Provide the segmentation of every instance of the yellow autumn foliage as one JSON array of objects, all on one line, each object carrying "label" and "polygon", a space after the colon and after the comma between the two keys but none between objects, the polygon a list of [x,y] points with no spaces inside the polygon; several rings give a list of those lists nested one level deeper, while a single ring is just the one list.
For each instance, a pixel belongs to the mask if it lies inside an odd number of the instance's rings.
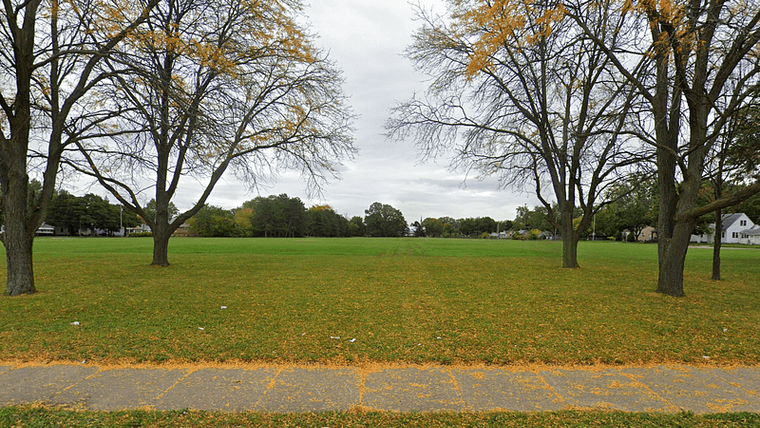
[{"label": "yellow autumn foliage", "polygon": [[[298,0],[262,1],[239,0],[228,16],[217,16],[224,25],[204,35],[205,28],[193,28],[196,23],[191,20],[187,23],[150,26],[142,27],[134,31],[126,42],[127,47],[143,52],[166,52],[193,61],[210,70],[226,74],[235,79],[239,71],[239,67],[255,58],[276,57],[298,62],[311,63],[317,60],[315,50],[304,31],[296,22],[296,16],[303,8]],[[97,27],[90,31],[112,36],[121,28],[120,24],[128,19],[130,13],[129,3],[122,0],[99,0],[103,10],[97,20]]]},{"label": "yellow autumn foliage", "polygon": [[[450,0],[450,8],[455,34],[459,37],[474,39],[473,48],[466,72],[470,77],[491,66],[491,58],[503,45],[508,44],[516,47],[535,44],[551,34],[556,26],[565,18],[566,10],[562,2],[558,2],[553,7],[531,0]],[[617,2],[617,10],[624,15],[633,13],[645,18],[656,38],[655,46],[659,48],[660,54],[671,52],[682,54],[698,48],[696,41],[697,33],[687,21],[686,11],[687,3],[674,0],[611,0],[613,7]],[[732,4],[731,11],[735,14],[745,14],[753,8],[744,0],[739,0]],[[598,7],[591,3],[584,7]]]},{"label": "yellow autumn foliage", "polygon": [[[452,28],[457,36],[465,38],[475,35],[477,39],[473,45],[472,56],[467,68],[467,75],[472,76],[491,65],[491,56],[505,44],[533,44],[552,33],[554,24],[564,19],[565,11],[561,4],[555,8],[538,8],[535,2],[528,0],[453,0],[451,17],[454,23]],[[530,27],[531,31],[523,31]]]},{"label": "yellow autumn foliage", "polygon": [[309,211],[319,212],[322,211],[333,211],[334,213],[334,209],[328,204],[324,204],[326,205],[315,205],[309,208]]}]

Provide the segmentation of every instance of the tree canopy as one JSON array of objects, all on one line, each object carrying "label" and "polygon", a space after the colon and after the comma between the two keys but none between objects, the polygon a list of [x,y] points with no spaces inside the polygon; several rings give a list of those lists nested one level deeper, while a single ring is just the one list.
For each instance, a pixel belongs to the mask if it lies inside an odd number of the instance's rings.
[{"label": "tree canopy", "polygon": [[365,212],[364,222],[366,226],[366,232],[369,236],[378,237],[400,237],[406,234],[408,227],[403,215],[399,210],[389,205],[378,202],[374,202]]},{"label": "tree canopy", "polygon": [[[5,229],[2,239],[6,252],[7,284],[5,294],[12,295],[35,293],[32,245],[36,231],[45,217],[55,190],[63,153],[77,138],[70,133],[84,122],[97,124],[119,112],[83,100],[93,89],[110,76],[110,72],[100,70],[99,66],[108,55],[137,32],[159,0],[138,0],[127,2],[122,0],[47,2],[41,0],[13,1],[3,1],[0,19],[0,69],[3,73],[0,91],[0,203],[4,217]],[[33,167],[41,172],[41,190],[29,201],[29,172]]]},{"label": "tree canopy", "polygon": [[[557,223],[563,238],[563,267],[576,267],[574,244],[590,225],[594,214],[612,200],[605,199],[616,182],[628,173],[639,173],[651,156],[657,170],[659,270],[657,291],[674,296],[683,296],[683,268],[690,235],[702,215],[738,203],[760,190],[760,181],[754,180],[737,193],[726,194],[704,206],[698,203],[707,157],[737,112],[755,104],[760,86],[760,10],[740,0],[651,1],[647,0],[569,1],[539,0],[449,0],[447,18],[420,13],[423,24],[407,54],[419,68],[431,74],[432,82],[422,99],[414,98],[398,106],[388,126],[398,138],[414,135],[423,159],[453,152],[452,167],[477,171],[482,175],[501,174],[503,184],[523,186],[529,183],[547,210],[553,211],[552,200],[542,195],[549,189],[560,212]],[[575,207],[581,207],[582,217],[574,217]]]},{"label": "tree canopy", "polygon": [[[312,35],[299,23],[302,6],[299,0],[259,1],[232,0],[222,2],[161,0],[149,16],[146,27],[136,31],[130,42],[111,55],[103,65],[113,76],[99,87],[102,96],[98,101],[121,113],[107,125],[119,130],[105,142],[78,144],[80,159],[72,163],[78,170],[95,178],[123,204],[144,218],[154,234],[153,265],[168,265],[168,241],[173,231],[202,208],[216,184],[229,168],[251,188],[272,180],[286,169],[300,172],[308,189],[316,191],[330,178],[338,176],[337,167],[342,160],[352,158],[355,152],[351,135],[352,114],[341,91],[342,78],[339,71],[311,41]],[[203,184],[204,188],[195,205],[171,219],[168,207],[186,175]],[[137,196],[144,187],[152,188],[157,205],[155,217],[147,216]],[[299,233],[293,229],[283,233]]]},{"label": "tree canopy", "polygon": [[[705,172],[706,160],[737,111],[755,103],[760,83],[760,56],[758,50],[760,39],[760,8],[749,6],[744,0],[646,1],[616,1],[593,3],[580,0],[564,3],[566,16],[581,28],[589,39],[599,46],[612,67],[622,74],[634,89],[643,107],[632,128],[635,135],[654,149],[657,169],[659,212],[657,229],[659,273],[656,291],[673,296],[684,296],[683,279],[684,264],[691,234],[700,217],[721,208],[733,205],[760,191],[760,181],[756,181],[739,192],[727,194],[704,206],[698,204]],[[606,6],[609,26],[626,30],[632,35],[619,46],[611,46],[598,36],[598,31],[584,24],[586,13]]]},{"label": "tree canopy", "polygon": [[[433,17],[420,10],[422,25],[407,53],[416,66],[433,77],[424,98],[416,97],[399,105],[388,124],[391,134],[399,138],[413,135],[423,160],[454,152],[451,162],[452,168],[478,172],[480,176],[497,175],[504,186],[530,187],[549,212],[548,219],[563,232],[563,267],[577,268],[577,241],[591,223],[595,212],[605,203],[606,189],[641,160],[638,149],[642,144],[623,133],[634,96],[624,77],[610,63],[600,47],[586,37],[582,30],[565,19],[562,7],[554,1],[474,1],[450,1],[448,17]],[[596,29],[606,28],[606,16],[601,10],[584,14],[585,24]],[[597,34],[608,46],[618,46],[620,35],[612,31]],[[577,229],[573,224],[576,206],[582,210]]]}]

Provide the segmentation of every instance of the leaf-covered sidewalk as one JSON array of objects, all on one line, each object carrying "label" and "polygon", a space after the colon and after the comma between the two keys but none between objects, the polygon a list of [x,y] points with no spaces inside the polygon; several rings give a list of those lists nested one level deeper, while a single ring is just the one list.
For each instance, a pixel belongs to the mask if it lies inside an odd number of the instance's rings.
[{"label": "leaf-covered sidewalk", "polygon": [[210,367],[206,366],[170,368],[102,367],[83,365],[0,365],[0,406],[13,406],[33,403],[85,410],[110,411],[136,409],[174,410],[187,409],[230,412],[254,411],[279,413],[366,410],[401,412],[465,411],[472,412],[503,411],[553,411],[566,409],[617,410],[628,412],[671,412],[687,411],[697,413],[760,412],[760,367],[719,368],[682,366],[561,368],[551,367],[518,368],[433,366],[313,367],[304,366]]}]

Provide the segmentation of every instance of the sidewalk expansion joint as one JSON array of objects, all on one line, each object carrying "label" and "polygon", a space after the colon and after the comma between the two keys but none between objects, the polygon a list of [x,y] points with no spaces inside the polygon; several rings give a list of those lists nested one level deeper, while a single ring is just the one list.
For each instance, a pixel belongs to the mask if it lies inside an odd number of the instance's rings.
[{"label": "sidewalk expansion joint", "polygon": [[198,370],[197,368],[189,368],[191,369],[187,369],[187,371],[184,376],[177,380],[177,381],[164,391],[152,399],[155,401],[157,401],[164,397],[166,394],[172,390],[178,385],[186,380],[190,375]]},{"label": "sidewalk expansion joint", "polygon": [[255,407],[259,407],[262,401],[266,396],[268,392],[276,387],[276,383],[277,379],[282,372],[286,368],[283,366],[279,367],[277,371],[271,380],[267,385],[263,392],[255,404]]},{"label": "sidewalk expansion joint", "polygon": [[57,391],[49,397],[52,398],[58,396],[75,387],[91,379],[99,374],[105,370],[98,366],[96,371],[90,375],[85,377],[80,380],[69,385],[59,391]]},{"label": "sidewalk expansion joint", "polygon": [[449,366],[446,370],[450,378],[456,392],[458,399],[460,408],[463,410],[466,408],[466,404],[462,395],[460,387],[454,375],[453,374],[452,370]]},{"label": "sidewalk expansion joint", "polygon": [[537,377],[545,386],[548,391],[565,406],[568,406],[568,404],[563,396],[559,395],[559,394],[555,389],[554,387],[549,384],[545,377],[540,374],[540,372],[535,373]]},{"label": "sidewalk expansion joint", "polygon": [[637,375],[622,372],[618,372],[623,376],[626,377],[634,382],[634,384],[639,385],[643,389],[649,392],[653,396],[667,404],[675,412],[683,411],[682,409],[669,400],[659,394],[652,389],[646,384],[637,379]]}]

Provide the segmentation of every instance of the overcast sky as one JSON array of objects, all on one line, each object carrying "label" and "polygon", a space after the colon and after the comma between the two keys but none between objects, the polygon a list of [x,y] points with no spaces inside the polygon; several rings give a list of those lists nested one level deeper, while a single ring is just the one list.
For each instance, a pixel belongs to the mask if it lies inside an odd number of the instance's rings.
[{"label": "overcast sky", "polygon": [[[384,125],[390,110],[397,103],[425,90],[427,77],[416,72],[403,54],[419,24],[414,21],[413,7],[404,0],[307,0],[306,15],[312,29],[319,37],[315,43],[325,50],[343,72],[346,80],[344,90],[354,111],[359,117],[355,123],[355,146],[360,150],[355,160],[344,165],[340,181],[332,180],[323,190],[322,198],[308,198],[304,184],[293,174],[283,174],[273,186],[252,194],[228,172],[207,200],[209,204],[231,209],[256,196],[285,193],[292,197],[299,197],[307,206],[329,203],[339,214],[364,216],[364,212],[374,201],[388,204],[400,210],[410,223],[421,218],[448,216],[458,218],[489,216],[497,220],[514,219],[516,207],[527,203],[530,207],[539,204],[534,196],[523,192],[499,189],[495,178],[481,182],[471,177],[463,184],[464,176],[451,173],[448,169],[448,159],[439,159],[437,163],[419,164],[413,141],[395,142],[384,138]],[[191,181],[185,181],[174,201],[181,210],[189,209],[202,190]],[[444,0],[421,0],[425,7],[443,11]]]}]

